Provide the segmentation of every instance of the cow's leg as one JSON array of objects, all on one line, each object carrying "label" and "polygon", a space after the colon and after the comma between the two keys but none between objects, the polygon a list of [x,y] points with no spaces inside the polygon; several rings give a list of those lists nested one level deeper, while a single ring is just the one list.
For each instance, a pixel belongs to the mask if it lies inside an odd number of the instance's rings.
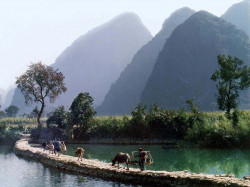
[{"label": "cow's leg", "polygon": [[120,162],[118,162],[118,169],[120,169]]},{"label": "cow's leg", "polygon": [[129,170],[128,163],[128,161],[126,162],[127,166],[127,170]]}]

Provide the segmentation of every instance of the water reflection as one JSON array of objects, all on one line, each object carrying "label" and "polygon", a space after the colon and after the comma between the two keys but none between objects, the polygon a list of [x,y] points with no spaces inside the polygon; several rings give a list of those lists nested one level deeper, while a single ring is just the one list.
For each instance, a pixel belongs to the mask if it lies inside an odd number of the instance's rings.
[{"label": "water reflection", "polygon": [[[233,174],[237,177],[241,178],[245,176],[250,175],[250,150],[248,149],[243,150],[237,149],[165,149],[161,146],[157,145],[158,146],[144,146],[144,150],[150,150],[155,162],[153,165],[147,167],[147,169],[154,170],[159,170],[176,171],[187,170],[191,172],[198,173],[221,174]],[[126,152],[130,154],[133,151],[137,150],[139,146],[132,145],[128,146],[110,145],[88,145],[68,145],[67,147],[68,149],[67,154],[74,156],[74,152],[77,147],[81,146],[85,149],[85,153],[84,157],[92,159],[99,159],[106,162],[111,162],[111,159],[119,152]]]},{"label": "water reflection", "polygon": [[19,158],[12,152],[12,147],[0,146],[0,186],[7,187],[43,187],[48,186],[59,187],[78,186],[103,187],[122,186],[120,187],[131,186],[131,187],[134,185],[128,185],[121,183],[109,181],[105,181],[97,178],[94,178],[77,174],[73,174],[69,172],[65,172],[53,168],[49,168],[36,161]]}]

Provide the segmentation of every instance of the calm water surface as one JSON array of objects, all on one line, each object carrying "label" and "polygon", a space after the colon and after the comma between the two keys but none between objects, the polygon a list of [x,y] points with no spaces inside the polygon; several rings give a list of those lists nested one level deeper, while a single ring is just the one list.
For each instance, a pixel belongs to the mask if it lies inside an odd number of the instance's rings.
[{"label": "calm water surface", "polygon": [[77,174],[72,174],[55,169],[47,167],[38,162],[33,161],[17,157],[13,152],[11,147],[0,146],[0,187],[60,187],[76,187],[80,186],[89,187],[101,187],[132,186],[134,185],[128,185],[120,183],[114,182],[105,181],[100,179],[84,176]]},{"label": "calm water surface", "polygon": [[[152,170],[157,170],[176,171],[187,170],[191,172],[197,173],[220,174],[233,174],[239,178],[250,175],[250,150],[248,149],[243,150],[237,149],[167,149],[162,146],[158,145],[151,146],[143,146],[144,149],[150,151],[152,155],[154,160],[154,164],[147,166],[147,169]],[[105,162],[111,162],[111,159],[115,157],[118,152],[125,152],[131,154],[132,151],[138,150],[139,146],[135,145],[128,146],[110,145],[96,145],[84,144],[82,145],[67,145],[67,150],[66,154],[74,156],[74,152],[77,147],[80,146],[85,149],[85,153],[84,157],[91,159],[98,159]]]},{"label": "calm water surface", "polygon": [[[167,149],[158,145],[156,146],[143,146],[144,150],[150,150],[154,160],[154,164],[147,166],[147,169],[152,170],[162,170],[173,171],[188,170],[191,172],[199,173],[220,174],[224,173],[228,174],[232,173],[237,177],[241,178],[250,174],[250,150],[228,149],[219,150],[215,149],[206,149],[202,150],[198,149]],[[117,186],[132,186],[134,185],[129,185],[90,177],[77,174],[72,174],[68,172],[64,172],[56,169],[47,167],[38,162],[21,158],[19,158],[13,153],[12,148],[4,146],[0,146],[0,187],[36,187],[51,186],[55,187],[78,186],[102,187]],[[74,156],[75,149],[79,146],[83,147],[85,150],[84,158],[97,159],[106,162],[110,162],[113,157],[119,152],[128,152],[131,156],[131,152],[137,150],[140,146],[97,145],[88,145],[85,144],[81,145],[67,145],[67,150],[66,154]]]}]

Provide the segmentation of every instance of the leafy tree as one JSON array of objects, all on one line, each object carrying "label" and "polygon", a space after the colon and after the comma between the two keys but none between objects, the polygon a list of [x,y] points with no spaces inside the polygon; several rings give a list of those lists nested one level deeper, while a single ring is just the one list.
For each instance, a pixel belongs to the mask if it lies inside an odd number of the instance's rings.
[{"label": "leafy tree", "polygon": [[155,102],[153,105],[150,105],[148,113],[145,118],[146,123],[150,129],[151,133],[150,133],[152,138],[152,134],[153,135],[158,138],[162,137],[166,134],[164,133],[166,129],[164,128],[166,127],[165,123],[166,119],[165,115],[165,111],[164,109],[159,107]]},{"label": "leafy tree", "polygon": [[146,106],[140,103],[139,103],[131,113],[132,117],[130,123],[132,127],[131,128],[131,134],[133,137],[142,138],[146,138],[148,132],[146,131],[148,130],[146,124],[146,114],[147,116],[146,110]]},{"label": "leafy tree", "polygon": [[244,62],[236,57],[231,57],[230,54],[227,58],[225,55],[218,55],[217,59],[220,66],[220,70],[217,70],[211,77],[211,79],[217,83],[216,88],[217,86],[218,94],[217,98],[218,108],[221,110],[225,110],[228,116],[230,116],[230,110],[236,108],[238,104],[237,100],[239,96],[239,91],[247,89],[250,85],[250,68],[246,66],[244,66]]},{"label": "leafy tree", "polygon": [[4,111],[0,110],[0,118],[2,118],[6,117],[6,113]]},{"label": "leafy tree", "polygon": [[5,111],[8,117],[16,117],[17,113],[18,113],[19,109],[18,107],[14,105],[10,105],[9,107],[5,109]]},{"label": "leafy tree", "polygon": [[16,83],[18,88],[20,89],[23,94],[25,98],[25,102],[27,105],[33,103],[33,102],[38,103],[42,106],[41,107],[39,111],[37,117],[37,121],[40,128],[41,124],[40,119],[45,107],[45,98],[49,98],[50,103],[53,103],[58,95],[67,90],[65,86],[64,85],[64,77],[62,73],[57,70],[55,70],[51,67],[46,65],[41,62],[37,62],[39,63],[31,63],[28,70],[23,74],[19,77],[17,79]]},{"label": "leafy tree", "polygon": [[30,118],[33,118],[38,117],[39,111],[38,107],[36,106],[29,115]]},{"label": "leafy tree", "polygon": [[93,98],[89,95],[90,94],[86,92],[84,93],[80,93],[74,100],[70,108],[70,118],[72,125],[76,125],[80,130],[79,134],[78,132],[78,137],[84,132],[86,132],[89,127],[94,115],[96,114],[96,112],[91,105],[93,104]]},{"label": "leafy tree", "polygon": [[188,104],[191,112],[195,114],[199,113],[199,111],[197,107],[197,105],[196,107],[193,103],[193,99],[188,99],[187,101],[186,99],[186,104]]},{"label": "leafy tree", "polygon": [[204,121],[204,117],[203,113],[200,112],[197,106],[193,104],[193,99],[188,99],[187,101],[186,99],[186,104],[188,104],[190,109],[191,113],[188,120],[188,128],[193,127],[194,124],[202,124]]},{"label": "leafy tree", "polygon": [[46,122],[46,123],[48,127],[49,128],[50,128],[54,125],[58,125],[56,126],[61,129],[65,129],[66,127],[68,117],[68,113],[69,112],[65,111],[64,106],[61,106],[59,107],[50,113],[48,118]]}]

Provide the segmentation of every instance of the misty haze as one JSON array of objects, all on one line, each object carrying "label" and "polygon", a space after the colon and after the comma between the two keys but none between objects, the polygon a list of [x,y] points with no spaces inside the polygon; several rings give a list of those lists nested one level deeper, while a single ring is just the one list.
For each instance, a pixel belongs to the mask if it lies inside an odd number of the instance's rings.
[{"label": "misty haze", "polygon": [[203,2],[194,0],[181,0],[177,2],[169,0],[135,0],[131,1],[121,0],[96,0],[28,1],[11,0],[0,3],[0,59],[1,63],[0,98],[0,186],[180,186],[223,186],[227,184],[234,186],[250,186],[250,21],[250,0],[228,0]]}]

